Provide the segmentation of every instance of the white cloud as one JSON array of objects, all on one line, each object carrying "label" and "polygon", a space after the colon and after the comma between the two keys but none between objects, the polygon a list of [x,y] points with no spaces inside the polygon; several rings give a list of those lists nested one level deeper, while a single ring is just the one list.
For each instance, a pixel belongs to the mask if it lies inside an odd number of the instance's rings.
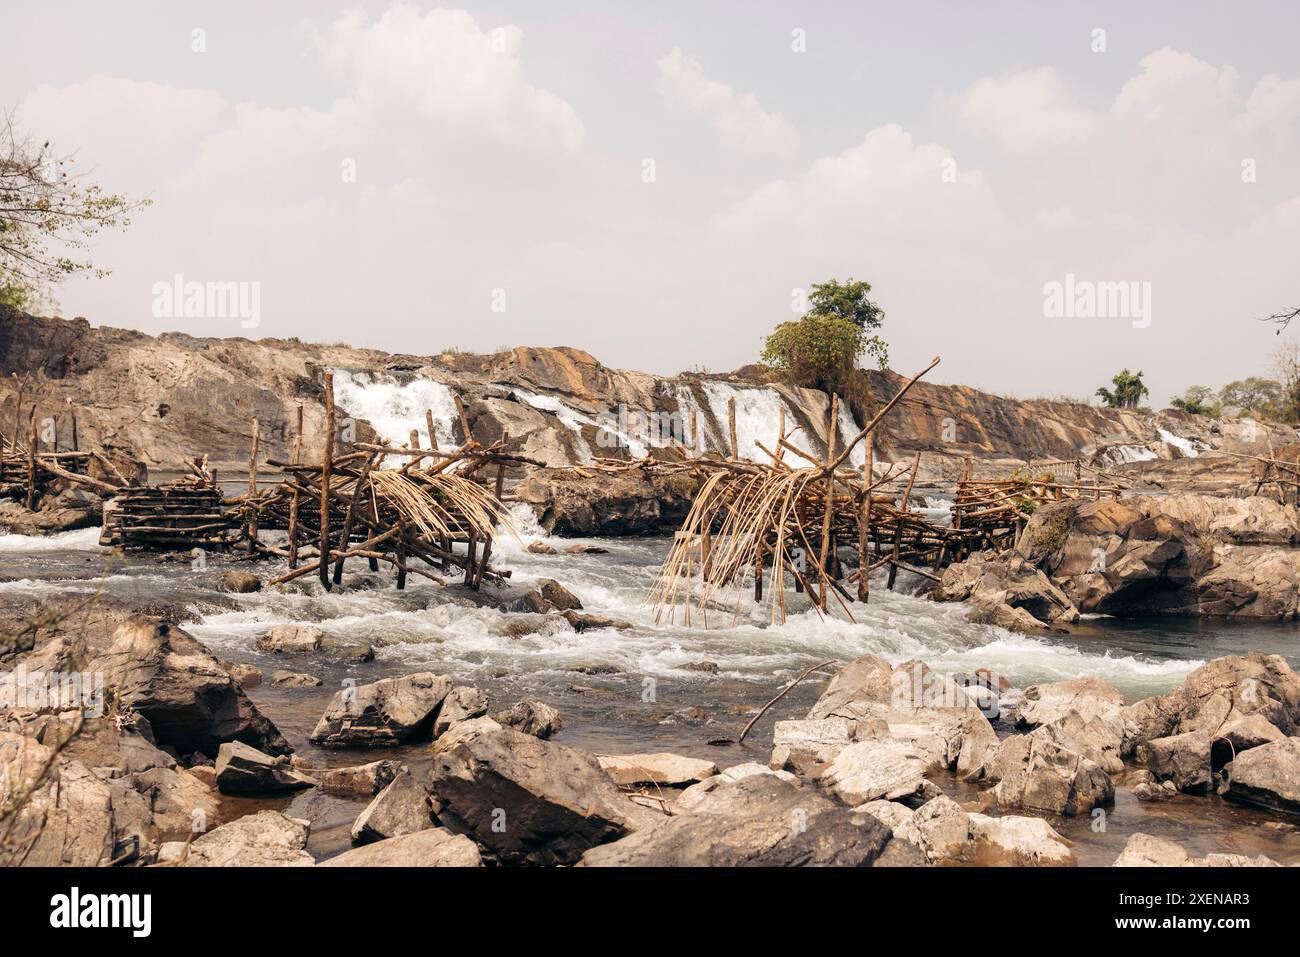
[{"label": "white cloud", "polygon": [[971,86],[962,99],[962,115],[974,128],[997,135],[1008,146],[1019,147],[1041,143],[1061,143],[1085,138],[1095,126],[1095,119],[1088,111],[1068,104],[1064,84],[1053,69],[1041,68],[981,79]]},{"label": "white cloud", "polygon": [[726,84],[709,78],[695,59],[686,56],[680,48],[675,48],[658,61],[662,87],[668,95],[695,113],[705,116],[715,128],[724,143],[737,148],[761,152],[790,153],[798,147],[798,134],[780,115],[765,110],[753,93],[739,91]]},{"label": "white cloud", "polygon": [[340,16],[327,31],[313,35],[323,61],[349,80],[353,87],[350,97],[362,113],[382,113],[411,109],[422,115],[461,127],[486,128],[500,138],[518,142],[535,142],[539,137],[556,141],[567,151],[577,150],[584,137],[584,128],[573,107],[559,96],[526,83],[519,54],[524,33],[513,24],[486,31],[464,10],[433,9],[423,13],[409,4],[397,4],[369,24],[357,10]]}]

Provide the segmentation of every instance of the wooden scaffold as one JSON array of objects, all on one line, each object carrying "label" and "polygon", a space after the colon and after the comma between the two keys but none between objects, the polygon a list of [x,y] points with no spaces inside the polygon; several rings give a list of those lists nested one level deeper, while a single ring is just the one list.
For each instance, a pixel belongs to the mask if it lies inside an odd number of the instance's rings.
[{"label": "wooden scaffold", "polygon": [[[431,413],[426,413],[430,448],[421,447],[417,430],[412,430],[408,445],[397,447],[388,437],[377,443],[353,442],[340,451],[335,424],[332,373],[325,373],[325,437],[318,462],[302,462],[301,411],[293,461],[267,460],[282,475],[273,488],[259,490],[255,424],[247,494],[228,501],[244,513],[242,539],[250,552],[288,558],[289,570],[267,584],[281,584],[315,573],[326,590],[342,582],[347,559],[365,559],[373,571],[383,562],[395,569],[397,588],[404,588],[409,575],[419,575],[445,585],[454,574],[472,588],[510,578],[510,571],[491,567],[493,540],[500,526],[518,540],[501,497],[507,467],[542,463],[506,451],[508,434],[484,446],[472,437],[463,407],[458,403],[464,444],[444,451],[438,447]],[[284,547],[260,539],[265,529],[285,530],[288,540]],[[384,467],[394,458],[406,460],[398,467]]]}]

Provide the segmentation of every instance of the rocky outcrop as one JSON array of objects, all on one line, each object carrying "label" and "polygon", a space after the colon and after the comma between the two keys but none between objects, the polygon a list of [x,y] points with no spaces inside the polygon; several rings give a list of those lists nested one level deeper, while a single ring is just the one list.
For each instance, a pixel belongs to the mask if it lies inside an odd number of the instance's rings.
[{"label": "rocky outcrop", "polygon": [[751,866],[868,866],[880,855],[889,840],[889,831],[875,819],[859,817],[821,796],[767,774],[755,774],[715,787],[684,811],[612,843],[586,851],[581,860],[582,866],[697,866],[720,867]]},{"label": "rocky outcrop", "polygon": [[667,753],[624,755],[602,755],[598,757],[598,764],[616,784],[623,786],[634,786],[645,785],[667,787],[684,787],[701,781],[718,773],[718,768],[713,762]]},{"label": "rocky outcrop", "polygon": [[501,862],[519,864],[574,864],[589,848],[623,837],[634,828],[639,811],[607,776],[594,756],[511,730],[482,718],[460,723],[437,745],[428,784],[436,820],[455,832],[467,834]]},{"label": "rocky outcrop", "polygon": [[414,833],[434,827],[428,795],[407,769],[403,768],[395,776],[392,782],[373,799],[353,824],[351,837],[354,844],[365,844]]},{"label": "rocky outcrop", "polygon": [[562,728],[562,719],[558,711],[546,703],[531,699],[525,699],[492,716],[497,723],[528,735],[543,739],[548,739]]},{"label": "rocky outcrop", "polygon": [[1018,546],[1020,556],[1038,566],[1057,583],[1080,611],[1128,616],[1160,614],[1290,619],[1300,614],[1300,516],[1295,509],[1263,498],[1219,499],[1201,495],[1185,495],[1065,502],[1045,507],[1032,516]]},{"label": "rocky outcrop", "polygon": [[679,527],[691,508],[696,482],[686,476],[653,475],[639,470],[610,474],[584,475],[568,469],[543,469],[530,474],[514,492],[518,499],[533,506],[541,526],[549,534],[584,537],[598,535],[648,535]]},{"label": "rocky outcrop", "polygon": [[1247,750],[1225,766],[1222,793],[1229,799],[1300,815],[1300,737],[1290,737]]},{"label": "rocky outcrop", "polygon": [[241,742],[226,742],[221,745],[216,759],[215,778],[219,790],[225,794],[249,794],[286,792],[313,787],[316,782],[306,775],[292,768],[286,756],[271,757]]},{"label": "rocky outcrop", "polygon": [[254,642],[254,649],[265,653],[284,654],[311,652],[320,649],[324,632],[318,626],[300,623],[275,626]]},{"label": "rocky outcrop", "polygon": [[932,592],[932,597],[940,601],[966,601],[973,605],[972,618],[1015,630],[1034,632],[1043,630],[1043,626],[1057,624],[1069,625],[1078,621],[1079,614],[1070,598],[1043,573],[1020,556],[1012,554],[1004,558],[986,552],[974,555],[965,561],[951,565],[943,571],[941,580]]},{"label": "rocky outcrop", "polygon": [[310,736],[313,742],[325,747],[373,747],[400,744],[431,728],[438,709],[453,687],[450,676],[421,672],[397,678],[384,679],[370,684],[345,688],[335,694]]},{"label": "rocky outcrop", "polygon": [[277,811],[263,810],[217,827],[195,839],[188,849],[180,842],[163,845],[159,855],[159,862],[188,867],[259,867],[314,866],[314,859],[305,849],[310,828],[308,821],[289,817]]},{"label": "rocky outcrop", "polygon": [[1097,763],[1079,753],[1072,741],[1064,740],[1049,725],[1026,735],[1015,735],[1004,740],[989,765],[988,779],[998,781],[993,792],[999,806],[1021,808],[1065,816],[1083,815],[1113,800],[1114,788],[1111,778]]},{"label": "rocky outcrop", "polygon": [[1191,857],[1184,848],[1173,842],[1139,832],[1130,836],[1122,852],[1111,866],[1116,867],[1201,867],[1279,866],[1263,854],[1252,859],[1243,855],[1221,854],[1210,854],[1200,859]]},{"label": "rocky outcrop", "polygon": [[1210,735],[1214,767],[1219,767],[1239,751],[1300,732],[1300,678],[1282,656],[1252,653],[1244,656],[1228,656],[1213,660],[1191,672],[1180,687],[1164,695],[1147,698],[1123,709],[1126,755],[1148,741],[1196,731]]},{"label": "rocky outcrop", "polygon": [[481,867],[482,863],[478,848],[472,840],[442,828],[431,827],[421,831],[378,841],[343,853],[323,862],[320,866],[331,867]]}]

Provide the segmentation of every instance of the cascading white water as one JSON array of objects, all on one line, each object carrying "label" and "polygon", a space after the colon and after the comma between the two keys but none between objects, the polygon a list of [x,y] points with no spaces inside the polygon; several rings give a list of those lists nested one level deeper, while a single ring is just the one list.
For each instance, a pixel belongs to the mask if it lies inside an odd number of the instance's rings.
[{"label": "cascading white water", "polygon": [[[797,421],[791,409],[774,389],[762,387],[738,386],[730,383],[713,380],[702,380],[700,385],[707,399],[710,412],[723,429],[727,429],[729,400],[735,398],[738,455],[743,460],[767,462],[769,458],[755,443],[761,441],[765,447],[775,452],[774,444],[782,408],[786,413],[787,428],[791,428]],[[797,431],[788,440],[791,445],[811,455],[816,453],[804,432]],[[715,436],[710,447],[721,452],[728,452],[729,437]],[[709,439],[711,430],[705,429],[705,436]]]},{"label": "cascading white water", "polygon": [[1129,463],[1153,460],[1158,458],[1157,454],[1147,446],[1139,445],[1118,445],[1107,448],[1102,454],[1102,458],[1107,465],[1115,466]]},{"label": "cascading white water", "polygon": [[575,434],[575,444],[579,457],[580,464],[592,463],[594,459],[590,445],[582,434],[583,425],[595,425],[594,420],[584,414],[570,408],[554,397],[539,395],[520,388],[510,388],[513,394],[537,410],[554,415],[568,429]]},{"label": "cascading white water", "polygon": [[[336,405],[352,418],[369,422],[381,438],[386,438],[396,445],[406,445],[412,430],[417,430],[423,443],[429,440],[425,410],[432,411],[438,444],[443,448],[459,445],[452,425],[458,416],[452,391],[448,386],[426,378],[415,378],[403,383],[391,375],[342,370],[335,373],[334,380]],[[390,456],[384,467],[399,464]]]},{"label": "cascading white water", "polygon": [[1199,456],[1199,452],[1192,440],[1187,439],[1177,435],[1163,428],[1158,428],[1158,431],[1163,441],[1179,449],[1185,457],[1194,458]]}]

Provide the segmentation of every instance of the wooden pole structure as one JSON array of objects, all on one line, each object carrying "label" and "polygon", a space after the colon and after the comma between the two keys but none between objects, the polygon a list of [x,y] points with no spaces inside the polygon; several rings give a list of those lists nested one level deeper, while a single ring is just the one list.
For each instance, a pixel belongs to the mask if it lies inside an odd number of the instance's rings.
[{"label": "wooden pole structure", "polygon": [[255,553],[258,538],[257,493],[257,461],[260,433],[260,426],[259,419],[254,415],[251,425],[251,448],[248,469],[248,485],[247,502],[249,510],[248,527],[248,550],[249,554]]},{"label": "wooden pole structure", "polygon": [[[475,575],[473,588],[479,589],[483,575],[487,568],[492,550],[493,540],[490,536],[485,542],[481,561]],[[505,464],[503,462],[498,464],[495,486],[495,498],[500,501],[503,491]],[[509,441],[509,432],[503,432],[501,441],[503,446]]]},{"label": "wooden pole structure", "polygon": [[434,451],[438,451],[439,447],[435,427],[435,423],[431,409],[426,409],[425,415],[427,432],[429,437],[429,448]]},{"label": "wooden pole structure", "polygon": [[[288,525],[289,551],[289,565],[292,570],[297,567],[298,559],[298,534],[299,492],[296,488],[291,492]],[[301,403],[297,408],[296,419],[296,435],[293,460],[294,464],[299,464],[301,460],[303,423],[303,407]]]},{"label": "wooden pole structure", "polygon": [[[823,510],[822,539],[820,545],[819,560],[819,570],[822,576],[818,599],[821,610],[826,611],[829,585],[828,557],[833,526],[835,477],[833,469],[827,477]],[[835,427],[838,419],[838,393],[832,393],[828,419],[825,462],[828,467],[834,458],[835,452],[837,432]]]},{"label": "wooden pole structure", "polygon": [[[356,514],[362,495],[362,491],[368,480],[371,467],[377,457],[373,456],[365,460],[353,490],[340,539],[340,548],[346,551],[349,547],[351,534]],[[344,567],[345,559],[341,554],[335,564],[332,581],[336,585],[341,584]]]},{"label": "wooden pole structure", "polygon": [[76,411],[69,397],[68,401],[71,421],[71,429],[72,451],[76,452],[79,451],[78,421]]},{"label": "wooden pole structure", "polygon": [[33,405],[29,421],[29,437],[27,461],[27,489],[26,506],[28,510],[35,510],[36,486],[36,452],[38,440],[37,428],[35,416],[36,407]]},{"label": "wooden pole structure", "polygon": [[735,396],[731,396],[728,400],[728,419],[730,446],[730,452],[732,459],[739,459],[736,420]]},{"label": "wooden pole structure", "polygon": [[690,427],[690,437],[689,448],[696,452],[700,451],[700,447],[697,430],[697,412],[693,405],[690,410],[689,429]]},{"label": "wooden pole structure", "polygon": [[331,589],[329,562],[329,549],[330,483],[335,437],[335,414],[333,380],[333,371],[325,371],[324,376],[325,408],[326,413],[321,476],[321,493],[319,519],[319,577],[322,585],[327,591]]},{"label": "wooden pole structure", "polygon": [[472,436],[463,402],[459,394],[453,392],[453,396],[459,419],[463,436],[463,445],[467,445],[471,440]]},{"label": "wooden pole structure", "polygon": [[862,467],[864,495],[860,508],[858,534],[859,567],[858,572],[858,601],[865,603],[869,602],[870,530],[872,497],[874,436],[869,434],[865,439],[865,459]]}]

